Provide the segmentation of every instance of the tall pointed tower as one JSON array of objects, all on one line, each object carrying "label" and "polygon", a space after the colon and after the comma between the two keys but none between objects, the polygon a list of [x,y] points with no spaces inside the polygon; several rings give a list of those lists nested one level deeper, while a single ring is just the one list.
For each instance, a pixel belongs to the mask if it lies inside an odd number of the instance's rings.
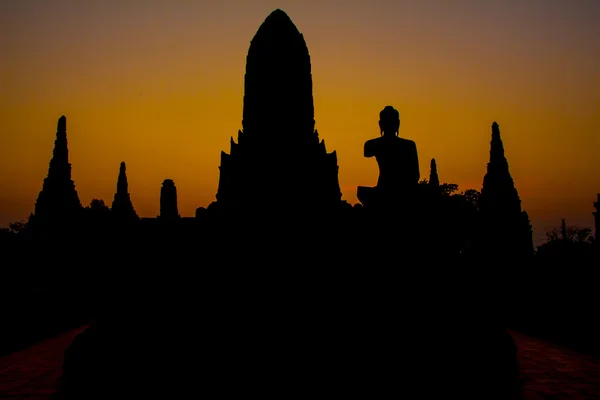
[{"label": "tall pointed tower", "polygon": [[115,194],[111,209],[111,211],[114,217],[119,220],[139,220],[138,216],[133,206],[128,189],[128,184],[126,172],[126,166],[125,162],[121,162],[117,185],[117,190]]},{"label": "tall pointed tower", "polygon": [[71,178],[71,165],[68,159],[68,152],[66,130],[66,116],[61,116],[58,120],[55,144],[53,152],[53,156],[50,162],[48,175],[44,180],[43,186],[38,196],[35,206],[35,220],[42,221],[54,220],[58,221],[72,217],[82,208],[73,180]]},{"label": "tall pointed tower", "polygon": [[434,157],[431,161],[430,167],[430,171],[429,184],[432,188],[439,189],[440,185],[437,169],[437,166]]},{"label": "tall pointed tower", "polygon": [[484,248],[498,255],[523,256],[530,256],[533,252],[532,230],[527,213],[521,209],[521,201],[509,170],[509,166],[506,158],[498,124],[494,122],[492,126],[492,135],[490,153],[490,160],[487,167],[487,172],[484,178],[479,204],[481,213],[485,240]]},{"label": "tall pointed tower", "polygon": [[220,176],[217,197],[217,204],[233,209],[271,210],[285,208],[319,208],[338,205],[341,201],[336,153],[327,153],[324,141],[320,141],[315,127],[310,56],[303,37],[286,13],[280,10],[276,10],[266,18],[251,42],[247,57],[244,90],[242,130],[238,132],[237,144],[232,137],[230,153],[221,152]]}]

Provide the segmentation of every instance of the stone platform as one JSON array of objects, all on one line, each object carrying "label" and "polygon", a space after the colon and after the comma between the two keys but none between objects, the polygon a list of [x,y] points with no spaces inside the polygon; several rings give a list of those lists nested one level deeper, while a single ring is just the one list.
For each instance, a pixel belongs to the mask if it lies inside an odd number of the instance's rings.
[{"label": "stone platform", "polygon": [[[575,400],[600,398],[600,359],[580,354],[545,341],[540,340],[511,331],[519,350],[518,354],[521,367],[521,375],[524,385],[523,400],[552,399],[570,399]],[[13,400],[37,400],[52,399],[60,380],[64,351],[76,335],[86,328],[82,327],[44,341],[22,351],[0,358],[0,399]],[[481,398],[485,399],[486,395],[482,394]]]}]

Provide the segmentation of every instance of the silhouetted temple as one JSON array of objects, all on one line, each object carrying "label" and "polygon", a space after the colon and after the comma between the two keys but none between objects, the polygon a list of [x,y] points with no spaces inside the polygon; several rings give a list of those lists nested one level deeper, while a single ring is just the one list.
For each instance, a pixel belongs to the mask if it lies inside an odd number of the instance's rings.
[{"label": "silhouetted temple", "polygon": [[432,159],[430,165],[430,171],[429,184],[432,188],[437,189],[439,189],[440,185],[440,183],[437,171],[437,167],[435,159]]},{"label": "silhouetted temple", "polygon": [[72,216],[82,209],[82,207],[73,181],[71,178],[71,165],[68,160],[68,152],[66,130],[66,116],[61,116],[58,121],[56,138],[53,152],[53,156],[50,162],[48,176],[44,180],[43,187],[38,196],[35,206],[35,218],[37,221],[60,220],[65,220]]},{"label": "silhouetted temple", "polygon": [[221,152],[220,179],[216,197],[218,205],[236,209],[242,206],[267,209],[298,207],[316,209],[340,204],[341,194],[338,179],[337,153],[327,153],[324,141],[320,141],[315,127],[310,56],[304,38],[284,11],[276,10],[267,17],[251,42],[247,57],[244,90],[242,130],[238,132],[237,144],[232,137],[230,153]]},{"label": "silhouetted temple", "polygon": [[520,199],[509,170],[509,166],[506,158],[498,124],[494,122],[492,126],[492,134],[490,154],[490,160],[487,167],[487,172],[484,178],[479,204],[483,226],[484,249],[490,252],[489,257],[493,258],[500,255],[509,256],[527,256],[533,253],[532,229],[526,212],[522,211]]},{"label": "silhouetted temple", "polygon": [[114,197],[111,210],[114,217],[119,220],[137,220],[138,216],[133,206],[128,189],[128,183],[126,173],[126,166],[125,162],[121,162],[117,185],[117,190]]},{"label": "silhouetted temple", "polygon": [[[96,198],[84,212],[84,225],[65,231],[81,241],[76,247],[62,235],[55,235],[61,242],[38,254],[65,264],[64,242],[84,254],[93,254],[93,260],[75,260],[79,282],[52,289],[83,287],[87,292],[86,315],[93,323],[73,341],[65,353],[59,397],[64,400],[143,397],[182,398],[196,392],[229,394],[228,398],[252,395],[276,399],[294,391],[302,397],[322,393],[371,398],[395,391],[399,394],[426,388],[430,398],[480,398],[479,386],[500,393],[495,399],[515,390],[519,378],[515,343],[503,326],[504,306],[486,282],[464,268],[445,268],[454,263],[468,265],[479,256],[477,237],[486,238],[481,257],[485,261],[506,253],[532,254],[532,231],[508,169],[498,125],[494,122],[488,171],[484,179],[479,212],[476,197],[442,195],[436,162],[432,159],[428,185],[422,185],[416,142],[400,136],[400,112],[388,104],[379,114],[380,136],[366,141],[363,155],[378,163],[377,186],[356,188],[361,205],[353,208],[341,200],[336,152],[328,153],[315,128],[310,55],[302,35],[283,11],[277,9],[266,18],[250,44],[246,64],[242,127],[228,154],[222,151],[217,199],[208,208],[197,207],[195,218],[179,217],[176,183],[170,178],[162,181],[159,217],[115,226],[113,217],[138,219],[129,194],[125,162],[121,164],[111,212]],[[65,117],[61,117],[50,171],[36,205],[36,214],[81,209],[68,164]],[[142,282],[135,265],[157,265],[172,267],[170,271],[146,274]],[[482,214],[485,232],[477,231]],[[56,282],[70,282],[65,272]],[[82,300],[68,291],[69,299]],[[187,268],[200,262],[204,268]]]},{"label": "silhouetted temple", "polygon": [[169,179],[165,179],[162,184],[160,200],[160,214],[159,218],[163,220],[170,220],[179,219],[180,217],[178,210],[177,197],[177,191],[173,180]]}]

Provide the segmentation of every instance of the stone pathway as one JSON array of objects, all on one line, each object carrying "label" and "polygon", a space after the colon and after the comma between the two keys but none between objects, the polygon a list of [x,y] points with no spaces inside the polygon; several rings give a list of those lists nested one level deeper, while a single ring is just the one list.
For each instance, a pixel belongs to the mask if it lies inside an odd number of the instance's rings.
[{"label": "stone pathway", "polygon": [[[517,333],[511,332],[518,346],[522,377],[524,382],[523,400],[556,399],[570,399],[574,400],[591,399],[600,399],[600,360],[589,356],[585,356],[553,344]],[[86,328],[82,327],[47,340],[22,351],[0,358],[0,399],[13,400],[39,400],[50,399],[57,387],[61,372],[64,351],[76,335]]]},{"label": "stone pathway", "polygon": [[586,356],[542,340],[535,339],[519,333],[511,332],[519,350],[518,354],[522,378],[524,382],[524,400],[553,399],[570,399],[574,400],[587,399],[600,399],[600,360],[590,356]]},{"label": "stone pathway", "polygon": [[0,358],[0,399],[13,400],[39,400],[50,399],[56,390],[61,375],[64,352],[77,334],[83,331],[85,326],[59,335],[53,338],[48,339],[29,348]]}]

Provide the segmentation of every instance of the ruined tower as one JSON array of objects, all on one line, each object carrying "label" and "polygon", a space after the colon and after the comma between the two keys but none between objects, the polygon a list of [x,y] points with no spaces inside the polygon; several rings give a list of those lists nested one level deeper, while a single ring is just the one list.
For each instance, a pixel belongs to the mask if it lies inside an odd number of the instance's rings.
[{"label": "ruined tower", "polygon": [[482,244],[486,251],[491,252],[490,256],[498,255],[513,256],[528,256],[533,254],[533,244],[531,227],[527,213],[521,209],[521,201],[509,170],[509,166],[506,158],[498,124],[494,122],[492,126],[492,135],[490,153],[490,160],[487,166],[487,172],[484,178],[479,203],[482,219],[484,233],[482,237],[487,242]]},{"label": "ruined tower", "polygon": [[71,165],[68,159],[68,151],[66,131],[66,116],[61,116],[58,120],[56,138],[53,152],[53,156],[50,162],[48,175],[44,180],[43,186],[38,196],[35,206],[35,217],[36,221],[47,221],[52,220],[60,221],[74,217],[82,208],[73,180],[71,178]]},{"label": "ruined tower", "polygon": [[126,166],[125,162],[121,162],[117,185],[117,190],[114,196],[111,211],[114,217],[119,220],[139,220],[138,216],[133,206],[128,189],[128,183],[126,173]]},{"label": "ruined tower", "polygon": [[437,171],[437,166],[434,157],[431,161],[430,167],[430,171],[429,184],[432,188],[439,189],[440,185],[439,179]]},{"label": "ruined tower", "polygon": [[315,127],[310,56],[303,37],[286,13],[277,9],[265,19],[251,42],[247,57],[244,90],[242,130],[238,132],[237,144],[232,137],[230,153],[221,152],[220,176],[216,203],[229,209],[275,210],[304,208],[316,209],[339,205],[341,201],[336,153],[327,153],[324,142],[320,140]]},{"label": "ruined tower", "polygon": [[159,218],[163,220],[174,220],[180,217],[178,210],[177,197],[177,191],[173,180],[169,179],[165,179],[162,184],[160,200],[160,214]]}]

